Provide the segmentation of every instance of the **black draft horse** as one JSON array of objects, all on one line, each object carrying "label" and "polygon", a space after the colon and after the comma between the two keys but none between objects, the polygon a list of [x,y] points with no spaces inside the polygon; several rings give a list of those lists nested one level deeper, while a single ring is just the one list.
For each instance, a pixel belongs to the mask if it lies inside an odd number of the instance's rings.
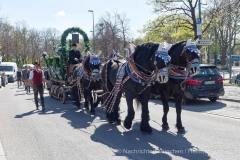
[{"label": "black draft horse", "polygon": [[162,119],[162,127],[164,130],[168,130],[169,126],[167,120],[167,115],[169,110],[169,106],[168,101],[169,97],[173,97],[175,99],[176,115],[177,113],[176,126],[177,128],[179,133],[183,133],[185,132],[185,128],[183,127],[181,118],[182,104],[184,96],[184,87],[185,79],[191,74],[196,74],[198,70],[199,62],[199,58],[200,52],[197,48],[196,45],[197,41],[192,43],[189,39],[188,41],[182,41],[175,44],[171,47],[169,51],[169,55],[171,59],[169,67],[169,79],[167,83],[163,84],[156,83],[150,92],[156,95],[160,95],[163,105],[163,111],[164,113]]},{"label": "black draft horse", "polygon": [[124,91],[128,108],[128,113],[124,121],[124,126],[126,129],[130,129],[135,115],[133,104],[133,100],[136,99],[140,102],[142,109],[142,117],[140,129],[143,132],[147,133],[151,133],[152,129],[149,123],[150,118],[149,115],[148,102],[150,97],[150,93],[151,87],[156,81],[156,76],[159,70],[165,68],[170,60],[169,54],[162,54],[158,52],[160,47],[161,48],[159,43],[148,42],[141,45],[138,45],[135,49],[131,44],[129,48],[130,54],[128,61],[124,63],[117,60],[110,60],[104,65],[101,73],[105,92],[112,92],[105,99],[103,105],[106,109],[106,117],[109,123],[114,123],[119,124],[122,122],[119,118],[119,107],[121,96]]},{"label": "black draft horse", "polygon": [[[99,58],[98,59],[99,55],[88,54],[83,63],[83,64],[76,64],[73,70],[73,80],[77,82],[75,83],[80,83],[75,87],[73,89],[73,93],[75,101],[77,107],[80,108],[81,91],[83,91],[84,99],[85,99],[84,108],[87,110],[89,110],[89,102],[91,107],[90,109],[90,113],[93,114],[95,113],[95,109],[96,107],[93,101],[92,91],[95,90],[101,89],[102,85],[102,81],[100,77],[101,62]],[[98,104],[99,102],[95,103]]]}]

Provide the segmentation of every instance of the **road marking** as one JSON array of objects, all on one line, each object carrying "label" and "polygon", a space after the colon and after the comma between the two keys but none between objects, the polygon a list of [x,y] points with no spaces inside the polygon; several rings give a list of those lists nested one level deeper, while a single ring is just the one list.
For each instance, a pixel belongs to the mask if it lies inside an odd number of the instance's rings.
[{"label": "road marking", "polygon": [[1,141],[0,142],[0,160],[6,160],[6,158],[3,148]]},{"label": "road marking", "polygon": [[240,102],[240,100],[236,100],[228,98],[219,98],[219,100],[229,101],[234,102]]},{"label": "road marking", "polygon": [[240,120],[240,118],[238,117],[236,117],[225,115],[215,113],[214,113],[207,112],[203,114],[206,114],[215,116],[222,117],[235,120]]}]

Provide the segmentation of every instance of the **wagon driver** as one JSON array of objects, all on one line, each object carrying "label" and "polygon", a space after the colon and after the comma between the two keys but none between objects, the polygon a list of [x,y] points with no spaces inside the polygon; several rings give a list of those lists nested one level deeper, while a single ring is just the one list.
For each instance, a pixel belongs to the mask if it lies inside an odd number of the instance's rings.
[{"label": "wagon driver", "polygon": [[75,44],[72,44],[72,49],[73,50],[69,51],[69,55],[68,59],[69,69],[70,75],[72,75],[72,72],[74,65],[82,62],[82,56],[79,50],[77,50],[77,44],[73,43]]}]

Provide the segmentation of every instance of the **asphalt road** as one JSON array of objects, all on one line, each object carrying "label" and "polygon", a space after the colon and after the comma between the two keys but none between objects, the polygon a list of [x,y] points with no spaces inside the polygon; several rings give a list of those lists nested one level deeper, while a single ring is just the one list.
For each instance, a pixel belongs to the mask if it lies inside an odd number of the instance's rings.
[{"label": "asphalt road", "polygon": [[[117,126],[108,124],[105,119],[104,112],[99,108],[96,112],[96,116],[90,116],[85,110],[78,110],[69,102],[64,105],[54,99],[49,98],[47,93],[45,93],[47,110],[45,114],[35,110],[32,94],[26,95],[22,88],[17,90],[16,83],[8,86],[0,90],[0,138],[5,154],[7,160],[76,160],[80,159],[91,160],[127,159],[142,160],[153,160],[188,159],[195,160],[200,159],[205,160],[209,159],[226,160],[238,160],[240,157],[240,106],[238,101],[220,100],[214,104],[206,100],[201,100],[195,101],[184,107],[182,115],[183,123],[187,131],[184,135],[178,134],[175,126],[175,110],[173,103],[170,103],[171,108],[168,117],[170,128],[168,132],[161,131],[161,126],[162,106],[160,101],[154,100],[149,103],[150,107],[151,126],[153,127],[153,132],[150,136],[142,134],[139,129],[140,115],[140,110],[137,110],[132,130],[126,130],[121,126]],[[126,113],[126,104],[124,98],[121,103],[121,116],[124,120]]]}]

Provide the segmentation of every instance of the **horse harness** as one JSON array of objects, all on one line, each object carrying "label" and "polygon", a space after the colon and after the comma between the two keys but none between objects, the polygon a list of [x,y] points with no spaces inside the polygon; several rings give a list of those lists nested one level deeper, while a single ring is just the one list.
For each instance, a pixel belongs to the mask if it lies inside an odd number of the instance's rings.
[{"label": "horse harness", "polygon": [[86,89],[90,89],[89,88],[92,82],[94,82],[99,81],[92,78],[94,77],[92,77],[90,72],[83,68],[85,67],[82,66],[79,71],[78,74],[78,81],[79,85],[80,83],[83,78],[89,81],[89,83]]},{"label": "horse harness", "polygon": [[[138,94],[138,95],[144,92],[149,86],[153,85],[155,81],[157,76],[156,71],[151,72],[147,70],[138,64],[134,62],[133,58],[131,57],[129,57],[128,61],[124,63],[120,66],[118,70],[117,77],[115,84],[110,94],[104,102],[102,106],[106,108],[106,106],[109,106],[106,111],[109,113],[113,112],[115,102],[119,92],[121,91],[124,92],[129,92],[134,94]],[[130,79],[137,83],[141,83],[144,86],[143,90],[138,93],[135,93],[124,89],[124,84]],[[140,71],[137,67],[138,66],[139,67],[146,72],[150,73],[152,74],[148,75]],[[127,72],[127,77],[123,78],[124,77],[126,72]]]},{"label": "horse harness", "polygon": [[170,78],[177,79],[181,79],[184,81],[179,85],[181,86],[181,90],[185,90],[185,86],[186,86],[185,82],[186,80],[189,75],[189,71],[191,67],[195,67],[194,65],[198,64],[199,62],[194,59],[191,61],[190,62],[186,56],[186,53],[185,52],[187,49],[197,54],[201,53],[198,51],[200,50],[193,48],[195,47],[190,46],[189,48],[184,48],[180,56],[184,56],[187,62],[187,66],[185,67],[183,67],[178,65],[170,64],[169,67],[168,74]]}]

